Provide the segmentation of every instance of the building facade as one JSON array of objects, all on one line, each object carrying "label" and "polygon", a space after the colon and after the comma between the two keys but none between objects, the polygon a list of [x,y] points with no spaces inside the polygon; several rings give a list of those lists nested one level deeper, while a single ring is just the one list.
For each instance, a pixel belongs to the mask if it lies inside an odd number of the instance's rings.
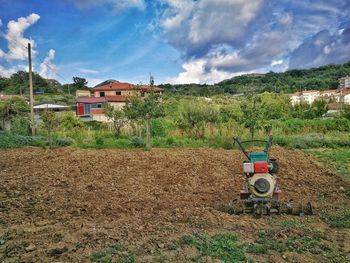
[{"label": "building facade", "polygon": [[76,114],[80,117],[85,120],[93,120],[103,122],[108,122],[108,118],[104,115],[104,109],[107,104],[112,106],[116,109],[122,109],[130,98],[135,97],[144,97],[148,95],[152,91],[156,93],[161,94],[163,90],[159,88],[155,87],[151,87],[146,85],[136,85],[128,83],[123,83],[117,81],[93,88],[91,92],[92,96],[90,97],[81,97],[77,98],[77,107]]},{"label": "building facade", "polygon": [[339,81],[339,88],[341,89],[345,89],[350,88],[350,76],[345,76],[347,77],[340,78]]}]

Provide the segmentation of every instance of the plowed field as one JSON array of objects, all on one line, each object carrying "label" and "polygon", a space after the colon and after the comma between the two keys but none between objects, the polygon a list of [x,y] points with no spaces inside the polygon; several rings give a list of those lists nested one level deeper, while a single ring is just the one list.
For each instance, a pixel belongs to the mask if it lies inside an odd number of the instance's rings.
[{"label": "plowed field", "polygon": [[[293,199],[295,203],[311,201],[319,214],[310,217],[276,216],[257,218],[250,215],[239,216],[226,213],[217,209],[220,205],[224,206],[237,198],[244,179],[240,173],[244,157],[239,151],[231,150],[197,149],[155,149],[148,152],[136,150],[103,150],[61,149],[48,150],[33,148],[0,151],[0,262],[88,262],[96,259],[91,257],[93,252],[102,251],[114,244],[119,244],[125,248],[117,253],[110,253],[111,260],[117,260],[129,253],[134,254],[138,262],[190,262],[197,252],[185,247],[173,248],[174,243],[184,236],[203,232],[209,235],[225,232],[234,233],[238,238],[238,243],[254,242],[258,229],[271,229],[289,220],[295,220],[327,235],[327,242],[335,244],[335,249],[349,260],[350,244],[350,235],[348,230],[332,229],[320,219],[321,212],[326,210],[335,211],[344,207],[349,207],[348,185],[327,169],[323,168],[303,152],[275,147],[272,151],[272,156],[278,158],[280,164],[279,183],[282,190],[284,200]],[[283,253],[274,251],[263,254],[250,256],[253,260],[264,262],[328,262],[322,255],[308,251],[300,252],[287,251]]]}]

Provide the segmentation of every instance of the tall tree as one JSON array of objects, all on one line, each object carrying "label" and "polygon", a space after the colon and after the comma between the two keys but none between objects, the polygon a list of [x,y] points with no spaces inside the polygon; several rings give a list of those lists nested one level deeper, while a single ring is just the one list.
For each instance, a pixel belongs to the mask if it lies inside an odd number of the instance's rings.
[{"label": "tall tree", "polygon": [[72,86],[73,85],[75,89],[86,89],[87,87],[88,82],[85,78],[77,77],[73,77],[73,82]]},{"label": "tall tree", "polygon": [[[145,126],[146,130],[146,148],[151,150],[151,123],[152,119],[158,118],[164,116],[164,111],[163,106],[161,102],[160,95],[155,93],[152,85],[150,87],[150,92],[144,98],[136,97],[132,97],[131,99],[124,108],[124,111],[127,117],[132,120],[144,121]],[[153,83],[151,78],[150,84],[154,84]]]},{"label": "tall tree", "polygon": [[[29,73],[24,71],[17,71],[19,72],[13,74],[10,78],[9,81],[9,85],[5,90],[7,93],[12,94],[17,94],[22,95],[28,93],[29,91],[28,86],[29,88]],[[34,90],[37,89],[41,89],[50,92],[49,88],[51,88],[50,87],[47,81],[38,74],[34,73],[33,74],[33,84]]]}]

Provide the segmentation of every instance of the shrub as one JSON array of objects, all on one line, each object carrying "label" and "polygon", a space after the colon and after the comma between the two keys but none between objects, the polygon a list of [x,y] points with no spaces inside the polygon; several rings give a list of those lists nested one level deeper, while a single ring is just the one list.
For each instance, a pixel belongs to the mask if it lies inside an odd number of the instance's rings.
[{"label": "shrub", "polygon": [[95,141],[96,145],[101,146],[104,144],[104,138],[100,136],[96,136],[95,139]]},{"label": "shrub", "polygon": [[145,143],[144,140],[140,137],[135,136],[131,138],[131,144],[133,147],[140,148],[145,147]]},{"label": "shrub", "polygon": [[60,147],[63,147],[73,145],[75,142],[72,138],[68,137],[64,137],[66,138],[62,138],[56,139],[55,144]]}]

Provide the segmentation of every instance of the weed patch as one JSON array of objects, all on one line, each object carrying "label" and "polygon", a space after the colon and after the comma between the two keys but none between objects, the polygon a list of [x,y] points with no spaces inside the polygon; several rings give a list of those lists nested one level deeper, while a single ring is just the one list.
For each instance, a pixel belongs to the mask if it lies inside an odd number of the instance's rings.
[{"label": "weed patch", "polygon": [[187,236],[182,237],[178,242],[178,246],[182,247],[185,246],[192,246],[196,248],[198,252],[198,256],[192,259],[197,262],[202,262],[207,257],[220,260],[224,262],[253,262],[245,255],[244,246],[237,244],[237,238],[235,235],[228,233],[224,233],[211,236],[206,235],[208,234],[199,234]]},{"label": "weed patch", "polygon": [[283,222],[278,226],[271,229],[262,229],[258,231],[256,239],[254,243],[246,244],[246,252],[254,254],[264,254],[270,251],[276,251],[280,253],[286,252],[288,251],[302,253],[309,253],[320,256],[332,262],[347,262],[346,256],[337,250],[335,246],[331,244],[324,233],[317,231],[315,231],[296,220],[288,220]]},{"label": "weed patch", "polygon": [[322,214],[321,215],[322,220],[327,223],[330,227],[337,228],[345,228],[350,229],[350,209],[348,208],[349,209],[344,209],[334,213],[335,212],[326,212]]},{"label": "weed patch", "polygon": [[95,252],[92,253],[89,258],[91,262],[108,263],[116,262],[119,263],[132,263],[136,262],[136,256],[128,250],[119,244],[115,244],[101,251]]}]

